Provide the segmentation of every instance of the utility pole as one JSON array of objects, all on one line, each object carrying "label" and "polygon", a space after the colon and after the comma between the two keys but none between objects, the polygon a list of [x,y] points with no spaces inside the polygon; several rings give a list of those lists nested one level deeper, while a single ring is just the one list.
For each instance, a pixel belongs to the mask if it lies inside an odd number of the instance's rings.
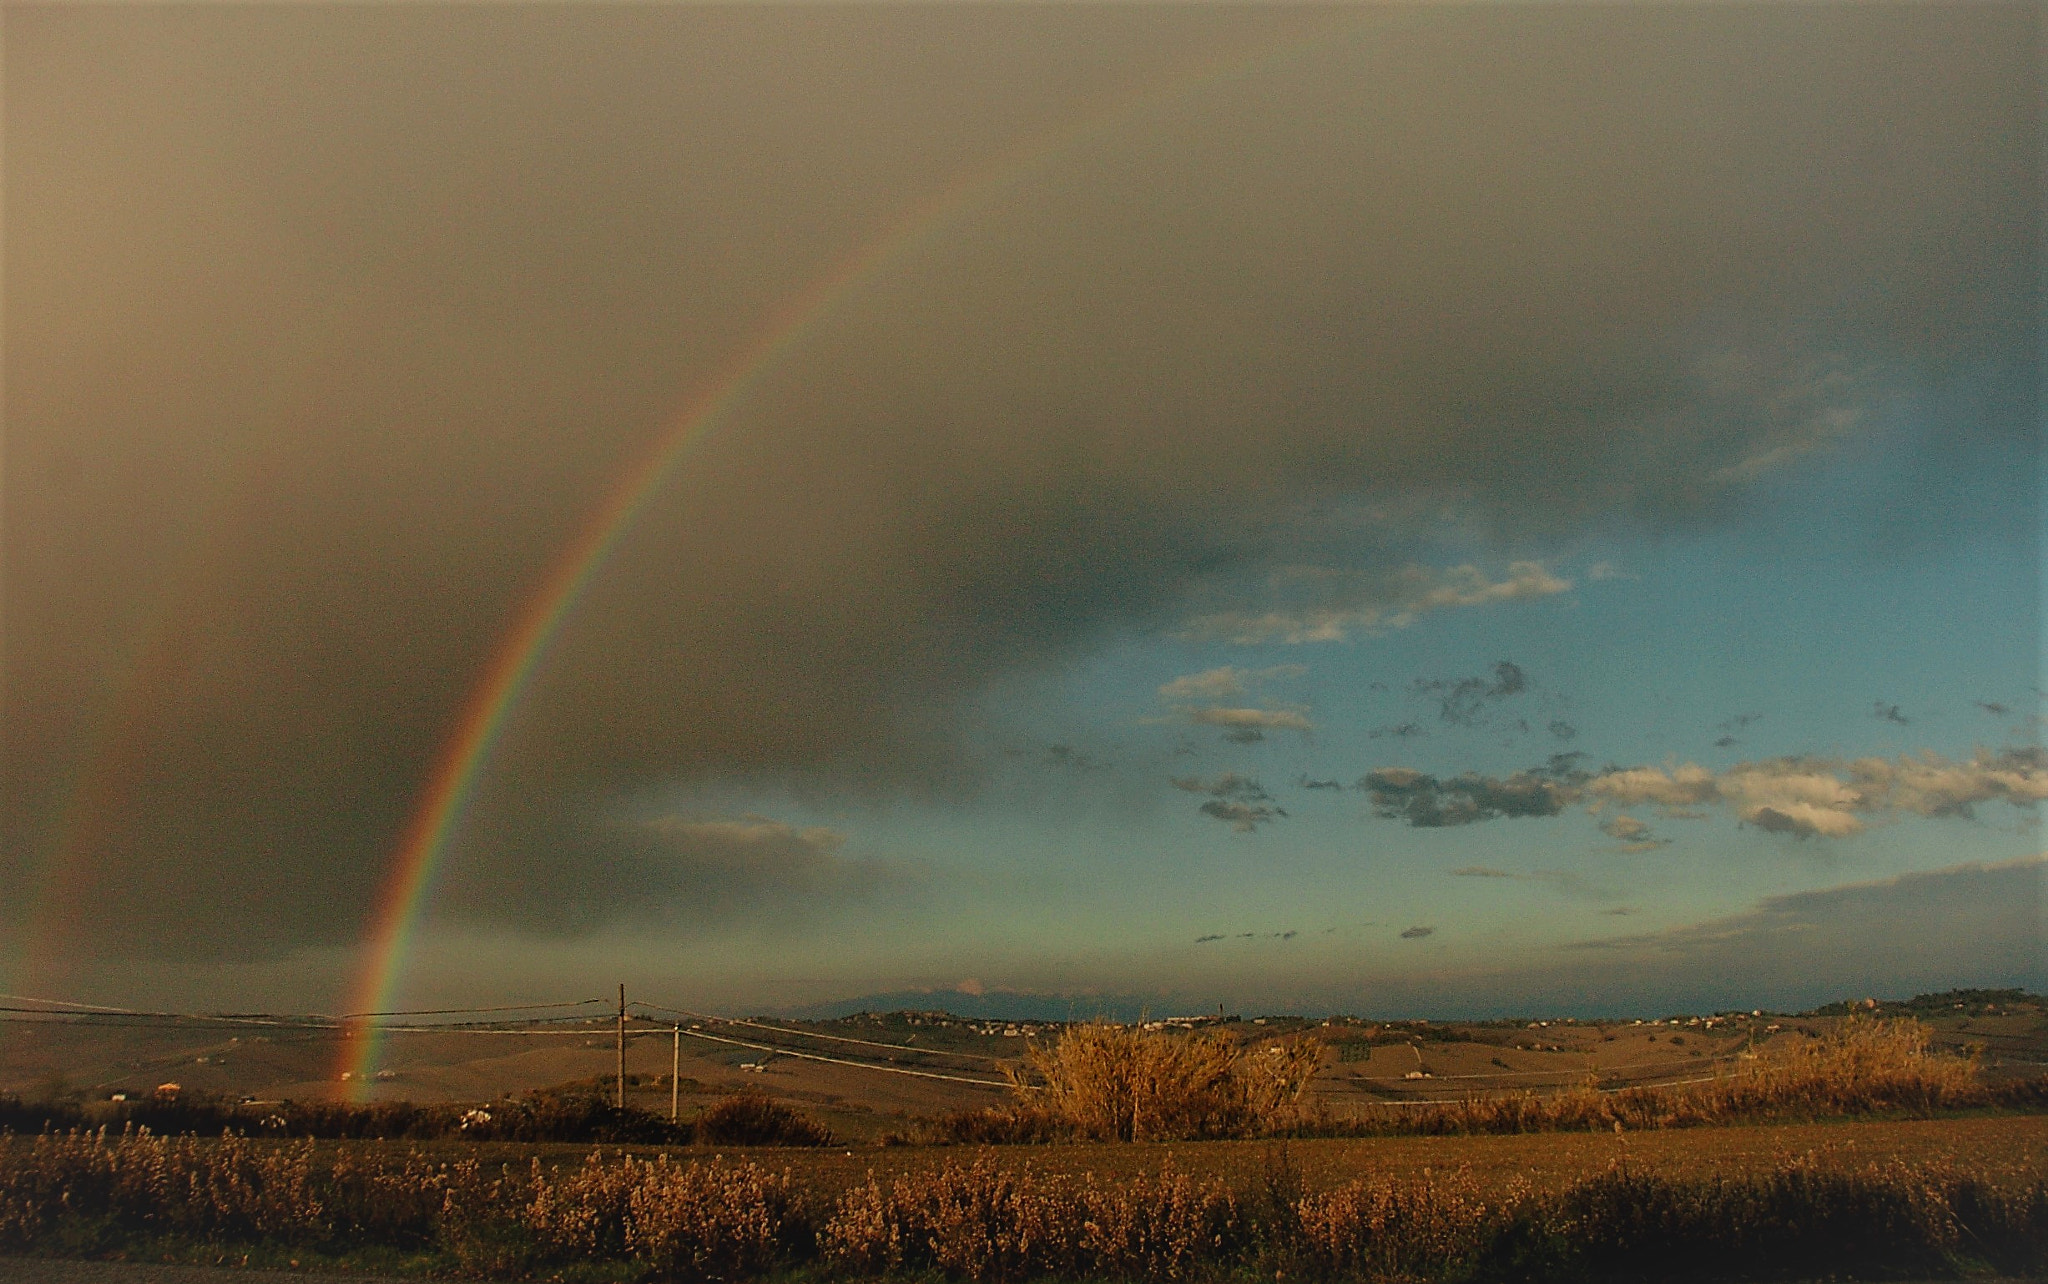
[{"label": "utility pole", "polygon": [[671,1123],[679,1121],[679,1079],[680,1057],[680,1025],[678,1021],[674,1026],[673,1037],[671,1088]]},{"label": "utility pole", "polygon": [[625,1071],[625,1043],[626,1009],[625,986],[620,982],[617,1034],[617,1106],[623,1111],[626,1102]]}]

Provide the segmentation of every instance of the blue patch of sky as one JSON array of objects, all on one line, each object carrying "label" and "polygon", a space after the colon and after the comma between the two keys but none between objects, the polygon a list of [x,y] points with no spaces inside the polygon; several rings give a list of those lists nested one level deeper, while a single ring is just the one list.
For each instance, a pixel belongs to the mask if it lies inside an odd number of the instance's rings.
[{"label": "blue patch of sky", "polygon": [[[1016,677],[987,693],[978,713],[984,786],[948,800],[847,807],[734,794],[723,806],[847,828],[849,857],[910,858],[973,874],[947,919],[927,930],[1014,961],[1075,948],[1171,960],[1205,934],[1236,942],[1234,959],[1187,956],[1205,971],[1358,964],[1395,968],[1491,958],[1587,937],[1665,928],[1742,910],[1761,896],[2038,851],[2031,815],[1991,803],[1973,820],[1907,818],[1846,840],[1799,840],[1742,828],[1725,808],[1691,821],[1635,809],[1670,846],[1628,853],[1584,811],[1423,831],[1373,816],[1355,781],[1374,766],[1501,774],[1576,750],[1590,767],[1694,761],[1715,768],[1774,755],[1892,755],[1929,749],[1953,757],[2027,737],[2039,659],[2037,549],[2010,526],[2037,521],[2038,508],[1993,485],[2008,511],[1972,511],[1951,527],[1900,539],[1891,518],[1911,497],[1911,467],[1941,423],[1898,412],[1844,447],[1789,464],[1741,498],[1733,519],[1660,535],[1604,536],[1548,561],[1574,588],[1549,597],[1429,612],[1411,625],[1331,643],[1238,645],[1183,640],[1170,627],[1125,635],[1059,669]],[[1257,744],[1230,743],[1223,728],[1193,724],[1157,691],[1172,678],[1228,665],[1248,674],[1298,664],[1306,671],[1245,678],[1246,691],[1215,703],[1305,710],[1315,730],[1269,729]],[[1200,811],[1207,798],[1170,782],[1231,772],[1259,780],[1278,814],[1243,833]],[[1503,659],[1521,666],[1529,688],[1483,705],[1478,725],[1452,724],[1417,680],[1491,679]],[[1438,567],[1473,560],[1497,578],[1521,550],[1478,551],[1446,540]],[[1472,866],[1504,869],[1515,878],[1455,876]],[[1400,930],[1433,925],[1428,951]],[[1308,779],[1340,781],[1342,790],[1304,789]],[[1990,716],[1977,701],[2007,705],[2005,718]],[[1372,734],[1408,723],[1423,735]],[[1906,724],[1877,715],[1895,704]]]}]

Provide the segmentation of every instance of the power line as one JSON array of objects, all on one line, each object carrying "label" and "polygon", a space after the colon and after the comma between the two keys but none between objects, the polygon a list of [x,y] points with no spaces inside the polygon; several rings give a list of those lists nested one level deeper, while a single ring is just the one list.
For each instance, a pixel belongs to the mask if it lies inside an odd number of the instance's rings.
[{"label": "power line", "polygon": [[1001,1065],[1004,1059],[983,1054],[917,1047],[774,1026],[750,1020],[722,1017],[689,1010],[636,1001],[634,1006],[735,1026],[742,1026],[800,1037],[880,1048],[893,1051],[976,1060]]},{"label": "power line", "polygon": [[547,1010],[580,1007],[608,1002],[604,999],[593,998],[575,1001],[445,1009],[384,1011],[342,1014],[328,1018],[338,1020],[356,1020],[381,1017],[482,1014],[503,1012]]},{"label": "power line", "polygon": [[73,1001],[0,993],[0,998],[14,1002],[43,1004],[52,1006],[131,1015],[140,1014],[130,1009],[88,1004]]},{"label": "power line", "polygon": [[683,1029],[680,1033],[689,1037],[796,1058],[846,1066],[880,1072],[969,1084],[985,1087],[1003,1088],[1008,1086],[1006,1082],[958,1076],[894,1066],[879,1065],[869,1062],[860,1062],[712,1035],[694,1029]]}]

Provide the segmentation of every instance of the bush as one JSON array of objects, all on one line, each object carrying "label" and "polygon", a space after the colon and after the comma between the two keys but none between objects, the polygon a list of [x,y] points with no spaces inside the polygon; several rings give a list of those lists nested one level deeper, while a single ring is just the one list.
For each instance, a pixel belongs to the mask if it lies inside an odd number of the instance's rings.
[{"label": "bush", "polygon": [[1166,1140],[1255,1135],[1287,1127],[1301,1118],[1303,1098],[1320,1060],[1322,1045],[1314,1039],[1246,1046],[1224,1033],[1178,1034],[1104,1025],[1071,1026],[1056,1042],[1027,1049],[1024,1072],[1008,1071],[1019,1104],[1053,1119],[1083,1137],[1104,1140]]},{"label": "bush", "polygon": [[874,1180],[848,1191],[818,1235],[824,1260],[839,1269],[861,1274],[934,1271],[976,1281],[1001,1281],[1073,1272],[1084,1218],[1081,1202],[1064,1185],[1010,1172],[982,1160],[966,1168],[949,1164],[934,1172],[899,1178],[885,1188]]},{"label": "bush", "polygon": [[764,1146],[825,1146],[833,1144],[833,1136],[825,1126],[801,1111],[756,1091],[747,1091],[726,1098],[706,1109],[694,1124],[695,1139],[702,1144]]},{"label": "bush", "polygon": [[1299,1238],[1295,1251],[1303,1267],[1313,1274],[1378,1279],[1440,1278],[1478,1252],[1492,1213],[1467,1174],[1369,1182],[1358,1180],[1340,1189],[1303,1198],[1298,1207]]},{"label": "bush", "polygon": [[939,1117],[925,1131],[929,1140],[944,1144],[977,1144],[982,1145],[1037,1144],[1067,1139],[1072,1131],[1046,1111],[1022,1104],[955,1111]]}]

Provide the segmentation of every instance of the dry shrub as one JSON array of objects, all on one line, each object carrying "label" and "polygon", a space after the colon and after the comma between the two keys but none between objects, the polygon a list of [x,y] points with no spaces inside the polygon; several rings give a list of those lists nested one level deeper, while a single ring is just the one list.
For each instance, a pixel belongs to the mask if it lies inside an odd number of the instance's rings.
[{"label": "dry shrub", "polygon": [[1004,1281],[1071,1271],[1084,1220],[1081,1199],[1063,1183],[1005,1170],[982,1159],[967,1167],[950,1164],[932,1172],[898,1178],[886,1188],[873,1179],[848,1191],[819,1234],[819,1249],[829,1263],[855,1273],[937,1270],[950,1276],[979,1281]]},{"label": "dry shrub", "polygon": [[1218,1181],[1201,1181],[1167,1169],[1156,1176],[1141,1174],[1107,1190],[1091,1181],[1082,1193],[1085,1216],[1081,1249],[1094,1275],[1143,1281],[1181,1281],[1190,1278],[1204,1264],[1227,1260],[1241,1248],[1244,1229],[1236,1198]]},{"label": "dry shrub", "polygon": [[633,1159],[624,1155],[608,1163],[600,1152],[593,1151],[581,1165],[565,1174],[552,1175],[534,1158],[522,1221],[545,1251],[562,1258],[618,1258],[625,1255],[631,1194],[638,1179]]},{"label": "dry shrub", "polygon": [[121,1225],[212,1238],[297,1240],[322,1232],[327,1212],[313,1190],[312,1144],[264,1148],[232,1135],[210,1143],[138,1133],[112,1137],[100,1132],[41,1135],[30,1141],[0,1138],[0,1245],[24,1247],[67,1218],[109,1221]]},{"label": "dry shrub", "polygon": [[1901,1108],[1925,1114],[1944,1107],[1982,1104],[1984,1095],[1975,1059],[1930,1052],[1931,1029],[1916,1019],[1847,1020],[1820,1038],[1796,1041],[1778,1057],[1758,1061],[1755,1071],[1729,1083],[1726,1088],[1822,1113],[1855,1113]]},{"label": "dry shrub", "polygon": [[1591,1083],[1550,1094],[1526,1093],[1417,1107],[1383,1107],[1344,1122],[1316,1121],[1304,1131],[1355,1133],[1499,1133],[1612,1128],[1639,1130],[1709,1125],[1774,1118],[1803,1118],[1901,1112],[1925,1116],[1942,1110],[2030,1104],[2042,1094],[2040,1083],[1989,1086],[1980,1078],[1976,1060],[1929,1050],[1929,1028],[1915,1019],[1849,1019],[1818,1038],[1788,1039],[1742,1069],[1705,1083],[1599,1091]]},{"label": "dry shrub", "polygon": [[1298,1243],[1293,1246],[1298,1260],[1313,1273],[1379,1280],[1437,1279],[1480,1250],[1492,1213],[1468,1173],[1461,1172],[1449,1176],[1425,1174],[1420,1178],[1356,1181],[1340,1189],[1303,1198],[1297,1207]]},{"label": "dry shrub", "polygon": [[942,1115],[922,1130],[922,1139],[940,1144],[1008,1145],[1015,1144],[1043,1144],[1065,1139],[1072,1132],[1045,1110],[1019,1102],[1000,1106],[958,1110]]},{"label": "dry shrub", "polygon": [[749,1162],[735,1166],[690,1164],[673,1166],[665,1156],[639,1166],[639,1179],[630,1190],[628,1243],[633,1253],[663,1275],[731,1279],[766,1273],[781,1259],[800,1253],[808,1226],[799,1192],[787,1170],[774,1175]]},{"label": "dry shrub", "polygon": [[502,1198],[506,1177],[488,1173],[473,1160],[437,1163],[413,1148],[399,1154],[346,1146],[337,1148],[319,1188],[335,1233],[376,1243],[411,1247],[431,1244],[437,1235],[448,1231],[461,1235],[480,1222],[505,1220]]},{"label": "dry shrub", "polygon": [[757,1091],[749,1090],[725,1098],[706,1109],[695,1123],[695,1138],[700,1143],[722,1145],[824,1146],[833,1144],[833,1136],[825,1126],[801,1111]]},{"label": "dry shrub", "polygon": [[1084,1137],[1103,1140],[1173,1140],[1271,1133],[1298,1123],[1303,1098],[1320,1059],[1321,1044],[1313,1040],[1246,1045],[1223,1033],[1180,1034],[1098,1024],[1071,1027],[1054,1043],[1029,1048],[1024,1071],[1010,1071],[1011,1085],[1022,1106],[1050,1115]]},{"label": "dry shrub", "polygon": [[1899,1164],[1848,1170],[1816,1164],[1809,1158],[1782,1162],[1772,1170],[1733,1178],[1675,1179],[1615,1167],[1552,1196],[1528,1200],[1497,1228],[1478,1274],[1486,1278],[1798,1278],[1883,1276],[2036,1270],[2048,1252],[2048,1195],[2038,1177],[2006,1190],[1938,1166],[1914,1168]]},{"label": "dry shrub", "polygon": [[340,1254],[377,1246],[439,1249],[438,1268],[494,1278],[570,1272],[729,1280],[778,1275],[821,1253],[829,1267],[862,1275],[937,1275],[992,1284],[1042,1277],[1118,1279],[1172,1284],[1220,1271],[1319,1275],[1368,1280],[1624,1280],[1695,1277],[1774,1279],[1900,1274],[2029,1276],[2048,1266],[2048,1182],[2037,1158],[1996,1178],[1941,1163],[1850,1168],[1806,1158],[1725,1177],[1674,1179],[1618,1167],[1558,1191],[1482,1201],[1465,1173],[1358,1182],[1330,1193],[1307,1193],[1283,1149],[1271,1153],[1264,1183],[1243,1196],[1170,1170],[1107,1182],[999,1168],[990,1160],[859,1186],[844,1195],[822,1228],[793,1178],[754,1166],[596,1155],[562,1172],[435,1162],[425,1154],[242,1141],[75,1133],[0,1139],[0,1252],[129,1252],[159,1244],[315,1245]]},{"label": "dry shrub", "polygon": [[969,1166],[952,1165],[884,1185],[873,1179],[848,1191],[818,1236],[825,1261],[842,1271],[863,1275],[933,1271],[973,1281],[1007,1281],[1047,1275],[1167,1282],[1187,1280],[1203,1266],[1232,1259],[1241,1248],[1244,1230],[1236,1199],[1219,1181],[1204,1181],[1171,1171],[1137,1176],[1109,1187],[1090,1178],[1081,1183],[997,1167],[984,1158]]},{"label": "dry shrub", "polygon": [[536,1159],[525,1184],[527,1196],[520,1221],[545,1256],[561,1261],[641,1259],[663,1274],[729,1278],[765,1272],[784,1255],[801,1252],[809,1229],[797,1188],[789,1173],[772,1174],[753,1164],[673,1164],[666,1155],[648,1161],[621,1154],[610,1160],[595,1152],[568,1174],[550,1175]]}]

